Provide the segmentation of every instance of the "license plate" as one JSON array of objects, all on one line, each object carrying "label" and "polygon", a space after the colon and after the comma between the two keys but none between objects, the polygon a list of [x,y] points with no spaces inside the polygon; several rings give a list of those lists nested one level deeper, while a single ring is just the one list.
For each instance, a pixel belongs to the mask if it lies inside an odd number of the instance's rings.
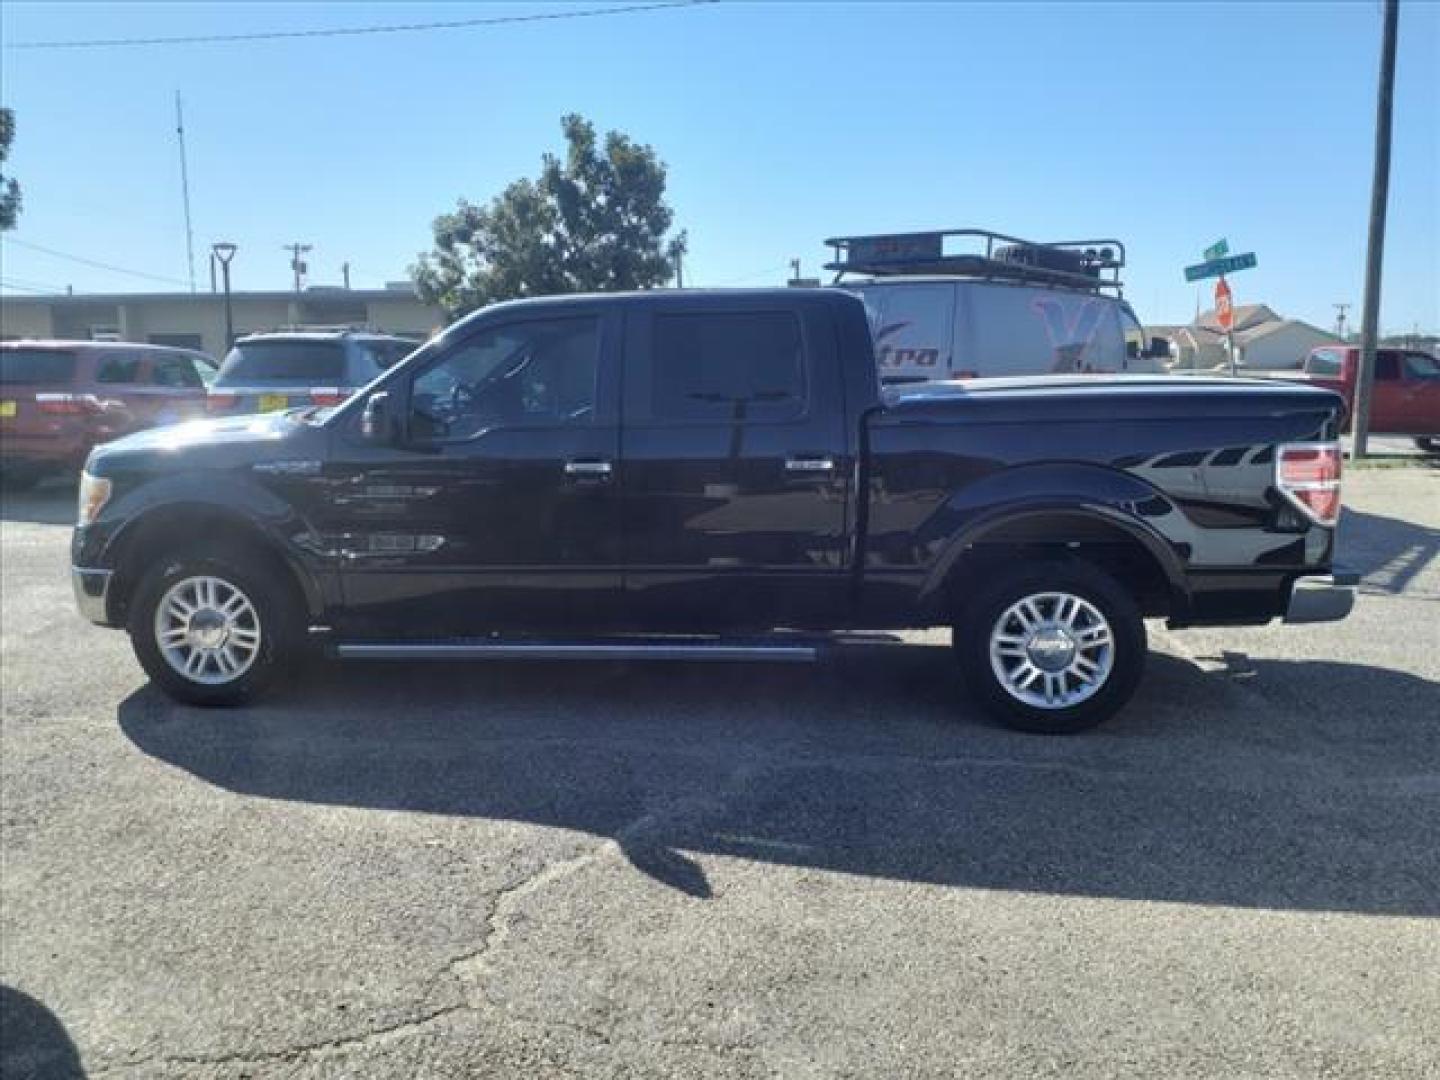
[{"label": "license plate", "polygon": [[281,411],[289,408],[289,396],[285,394],[261,394],[259,398],[259,412]]},{"label": "license plate", "polygon": [[12,400],[0,401],[0,418],[7,418],[16,416],[17,412],[17,403]]}]

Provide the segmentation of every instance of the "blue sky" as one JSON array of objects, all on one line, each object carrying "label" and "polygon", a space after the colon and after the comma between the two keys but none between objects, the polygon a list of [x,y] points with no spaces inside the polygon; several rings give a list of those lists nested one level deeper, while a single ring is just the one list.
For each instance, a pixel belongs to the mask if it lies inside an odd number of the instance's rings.
[{"label": "blue sky", "polygon": [[[429,241],[431,220],[462,196],[484,201],[560,145],[558,117],[572,110],[652,144],[670,167],[670,199],[692,242],[686,278],[696,284],[780,284],[792,256],[816,272],[827,235],[980,225],[1031,237],[1120,236],[1131,249],[1127,294],[1148,322],[1187,321],[1197,302],[1180,269],[1219,236],[1259,255],[1259,267],[1232,278],[1237,304],[1261,299],[1288,315],[1331,326],[1334,301],[1361,301],[1380,22],[1379,3],[1180,4],[728,3],[675,10],[465,30],[225,44],[33,51],[10,47],[24,41],[217,33],[419,22],[607,4],[21,4],[0,6],[4,43],[0,99],[16,110],[19,131],[8,167],[26,193],[17,240],[168,278],[186,278],[172,96],[185,95],[198,276],[211,240],[237,242],[236,288],[288,287],[287,241],[312,242],[312,282],[337,283],[345,260],[358,287],[400,278]],[[1401,10],[1394,153],[1382,328],[1440,330],[1440,4],[1405,1]],[[167,285],[99,270],[5,243],[2,275],[25,286],[98,291],[164,290]]]}]

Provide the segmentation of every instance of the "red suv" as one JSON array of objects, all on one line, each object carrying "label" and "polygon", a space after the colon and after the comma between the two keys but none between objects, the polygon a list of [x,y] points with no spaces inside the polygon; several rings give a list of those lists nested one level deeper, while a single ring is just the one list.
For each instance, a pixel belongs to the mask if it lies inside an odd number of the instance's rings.
[{"label": "red suv", "polygon": [[207,388],[217,369],[207,354],[178,348],[122,342],[70,341],[13,341],[0,343],[0,472],[7,487],[26,488],[47,475],[78,472],[93,446],[140,429],[204,416]]}]

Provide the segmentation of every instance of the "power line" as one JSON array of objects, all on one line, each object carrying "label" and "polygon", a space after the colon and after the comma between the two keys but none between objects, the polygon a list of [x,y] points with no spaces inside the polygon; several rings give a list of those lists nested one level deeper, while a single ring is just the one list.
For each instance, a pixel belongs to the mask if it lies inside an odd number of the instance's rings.
[{"label": "power line", "polygon": [[186,286],[186,282],[180,279],[133,270],[62,252],[36,244],[9,237],[3,242],[80,264],[116,273],[168,284]]},{"label": "power line", "polygon": [[435,22],[260,32],[236,34],[138,38],[126,38],[15,42],[4,47],[14,50],[63,49],[184,44],[205,44],[364,35],[369,34],[464,29],[498,25],[586,18],[620,14],[648,12],[720,2],[720,0],[666,0],[661,2],[569,11],[553,11],[526,15],[496,16]]}]

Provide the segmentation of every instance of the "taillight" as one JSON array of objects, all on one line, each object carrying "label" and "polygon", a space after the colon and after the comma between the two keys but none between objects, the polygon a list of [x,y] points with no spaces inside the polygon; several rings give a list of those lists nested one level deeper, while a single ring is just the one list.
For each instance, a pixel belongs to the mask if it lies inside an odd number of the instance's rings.
[{"label": "taillight", "polygon": [[35,399],[39,410],[43,413],[55,415],[97,415],[105,411],[112,403],[102,401],[94,394],[53,393],[37,393]]},{"label": "taillight", "polygon": [[313,405],[321,408],[337,406],[343,402],[351,395],[351,391],[344,389],[332,387],[324,388],[311,388],[310,395]]},{"label": "taillight", "polygon": [[222,412],[234,407],[238,399],[238,395],[226,393],[219,393],[211,391],[206,397],[206,412]]},{"label": "taillight", "polygon": [[1339,519],[1341,507],[1341,480],[1342,462],[1340,448],[1337,442],[1283,444],[1279,447],[1276,456],[1276,486],[1285,498],[1308,518],[1319,525],[1334,526]]}]

